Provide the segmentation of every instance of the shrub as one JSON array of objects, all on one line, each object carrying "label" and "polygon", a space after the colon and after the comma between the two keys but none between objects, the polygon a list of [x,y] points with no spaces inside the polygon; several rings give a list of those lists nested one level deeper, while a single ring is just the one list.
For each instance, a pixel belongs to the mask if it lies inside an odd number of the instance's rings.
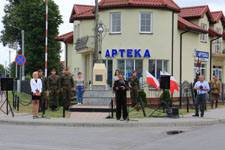
[{"label": "shrub", "polygon": [[160,96],[160,101],[159,101],[161,105],[163,101],[165,102],[166,106],[170,106],[170,97],[171,99],[169,90],[165,90]]},{"label": "shrub", "polygon": [[138,96],[137,103],[140,104],[140,97],[142,99],[144,107],[147,106],[148,102],[147,103],[146,92],[145,94],[144,90],[140,90],[138,93]]}]

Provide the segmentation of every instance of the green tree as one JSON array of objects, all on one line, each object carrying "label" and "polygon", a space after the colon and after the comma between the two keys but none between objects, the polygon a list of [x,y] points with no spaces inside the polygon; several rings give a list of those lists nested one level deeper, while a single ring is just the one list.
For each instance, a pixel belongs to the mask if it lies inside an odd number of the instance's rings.
[{"label": "green tree", "polygon": [[[25,32],[25,55],[27,60],[25,66],[25,73],[31,75],[35,71],[39,69],[44,69],[45,63],[45,0],[8,0],[9,3],[6,5],[4,10],[5,14],[3,18],[4,29],[0,32],[2,33],[1,40],[4,45],[8,45],[18,42],[21,48],[21,31],[18,29],[23,29]],[[60,61],[60,44],[54,39],[58,34],[58,28],[62,21],[62,17],[60,14],[59,9],[57,5],[53,0],[49,0],[49,13],[48,28],[49,26],[48,35],[48,74],[51,68],[55,68],[58,72],[61,68]]]},{"label": "green tree", "polygon": [[0,64],[0,76],[4,74],[5,74],[5,70],[4,65]]}]

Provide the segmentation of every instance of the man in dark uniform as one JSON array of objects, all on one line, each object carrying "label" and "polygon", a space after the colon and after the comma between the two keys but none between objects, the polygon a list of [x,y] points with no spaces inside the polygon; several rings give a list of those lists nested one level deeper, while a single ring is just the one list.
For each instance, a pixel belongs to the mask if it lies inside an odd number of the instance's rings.
[{"label": "man in dark uniform", "polygon": [[61,78],[61,79],[60,83],[61,82],[60,86],[61,84],[61,89],[63,96],[64,101],[65,99],[65,106],[68,111],[70,105],[71,99],[71,94],[74,88],[74,81],[72,76],[69,71],[69,68],[66,68]]},{"label": "man in dark uniform", "polygon": [[137,102],[138,96],[139,87],[140,89],[139,83],[139,79],[138,79],[136,71],[134,70],[131,77],[128,78],[128,82],[130,89],[130,94],[132,101],[132,107],[136,107],[135,106]]},{"label": "man in dark uniform", "polygon": [[47,97],[47,77],[43,76],[43,72],[42,69],[39,69],[38,72],[39,79],[43,80],[42,81],[42,90],[40,102],[39,108],[39,112],[41,112],[42,110],[42,107],[46,108],[42,111],[45,111],[44,110],[48,108]]},{"label": "man in dark uniform", "polygon": [[120,120],[121,116],[121,106],[123,109],[123,119],[126,120],[128,116],[127,110],[126,97],[126,91],[128,90],[127,83],[125,82],[122,74],[119,75],[119,80],[115,81],[114,86],[113,88],[116,94],[116,116],[117,120]]},{"label": "man in dark uniform", "polygon": [[48,77],[48,88],[50,100],[50,104],[49,102],[50,108],[54,111],[55,111],[58,105],[58,96],[60,89],[60,79],[58,75],[56,75],[56,71],[57,70],[53,69],[51,71],[51,76]]}]

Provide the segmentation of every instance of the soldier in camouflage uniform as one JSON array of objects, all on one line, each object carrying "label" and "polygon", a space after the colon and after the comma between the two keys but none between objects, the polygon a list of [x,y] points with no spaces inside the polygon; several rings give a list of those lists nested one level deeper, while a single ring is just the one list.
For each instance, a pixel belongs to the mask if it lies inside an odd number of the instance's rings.
[{"label": "soldier in camouflage uniform", "polygon": [[214,80],[210,81],[209,83],[211,86],[212,99],[211,102],[211,108],[213,108],[214,102],[215,101],[216,101],[215,106],[216,109],[218,106],[218,101],[221,94],[222,86],[221,88],[221,83],[218,79],[218,77],[216,74],[214,77]]},{"label": "soldier in camouflage uniform", "polygon": [[[39,112],[40,112],[42,111],[42,107],[46,107],[44,108],[47,109],[48,108],[47,99],[47,77],[43,76],[43,72],[42,69],[39,69],[38,72],[38,78],[42,80],[42,90],[40,102],[39,108]],[[44,105],[46,106],[43,106],[43,103],[41,102],[45,102]]]},{"label": "soldier in camouflage uniform", "polygon": [[133,108],[136,104],[137,102],[139,87],[140,89],[139,83],[139,79],[138,79],[136,71],[133,71],[132,76],[128,78],[128,82],[130,89],[130,94],[132,101],[132,106]]},{"label": "soldier in camouflage uniform", "polygon": [[58,101],[59,99],[58,95],[60,90],[60,78],[57,74],[56,76],[56,71],[57,70],[53,69],[51,71],[51,76],[48,77],[48,88],[50,100],[49,105],[52,110],[55,111],[58,105]]},{"label": "soldier in camouflage uniform", "polygon": [[65,106],[68,111],[70,105],[71,99],[71,94],[74,89],[74,81],[72,75],[70,73],[68,68],[66,68],[61,78],[61,89],[63,96],[63,100],[65,100]]}]

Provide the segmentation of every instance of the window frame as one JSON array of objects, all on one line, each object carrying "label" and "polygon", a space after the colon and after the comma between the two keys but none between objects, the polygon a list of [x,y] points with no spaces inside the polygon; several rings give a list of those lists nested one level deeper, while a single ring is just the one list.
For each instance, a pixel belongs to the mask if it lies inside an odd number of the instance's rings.
[{"label": "window frame", "polygon": [[[122,32],[122,17],[121,12],[111,12],[110,15],[110,34],[121,34]],[[113,14],[119,14],[120,16],[120,30],[119,32],[115,31],[117,32],[113,32],[113,18],[112,20],[113,16],[112,18]]]},{"label": "window frame", "polygon": [[[151,12],[146,12],[142,11],[141,13],[140,11],[139,18],[139,33],[142,34],[152,34],[153,32],[153,13]],[[142,23],[141,25],[142,21],[142,16],[141,18],[142,13],[148,14],[149,13],[151,17],[150,24],[150,31],[141,31],[141,29]]]},{"label": "window frame", "polygon": [[[168,64],[169,60],[159,60],[155,59],[153,60],[149,60],[148,64],[149,63],[151,62],[149,61],[154,61],[154,66],[155,64],[154,68],[155,70],[155,74],[152,75],[157,79],[158,79],[157,76],[157,71],[158,67],[157,69],[158,65],[158,61],[162,61],[162,67],[161,65],[162,69],[161,71],[165,71],[168,72]],[[167,70],[165,70],[165,61],[167,66],[166,67]],[[148,70],[151,74],[150,70],[149,65],[148,68]]]},{"label": "window frame", "polygon": [[[215,43],[215,53],[220,54],[221,52],[221,42],[220,38],[216,40]],[[220,28],[216,28],[216,31],[220,33],[221,33],[221,29]]]},{"label": "window frame", "polygon": [[133,60],[134,65],[133,63],[133,69],[131,70],[136,70],[136,62],[137,60],[141,60],[142,62],[142,70],[141,77],[143,77],[143,63],[144,63],[143,59],[117,59],[117,68],[119,68],[118,65],[119,65],[118,61],[124,61],[124,67],[123,65],[124,71],[124,79],[127,79],[127,60]]},{"label": "window frame", "polygon": [[[204,43],[207,43],[208,37],[207,39],[207,34],[200,34],[200,41]],[[202,28],[207,30],[207,24],[203,23],[201,23],[201,26]]]}]

